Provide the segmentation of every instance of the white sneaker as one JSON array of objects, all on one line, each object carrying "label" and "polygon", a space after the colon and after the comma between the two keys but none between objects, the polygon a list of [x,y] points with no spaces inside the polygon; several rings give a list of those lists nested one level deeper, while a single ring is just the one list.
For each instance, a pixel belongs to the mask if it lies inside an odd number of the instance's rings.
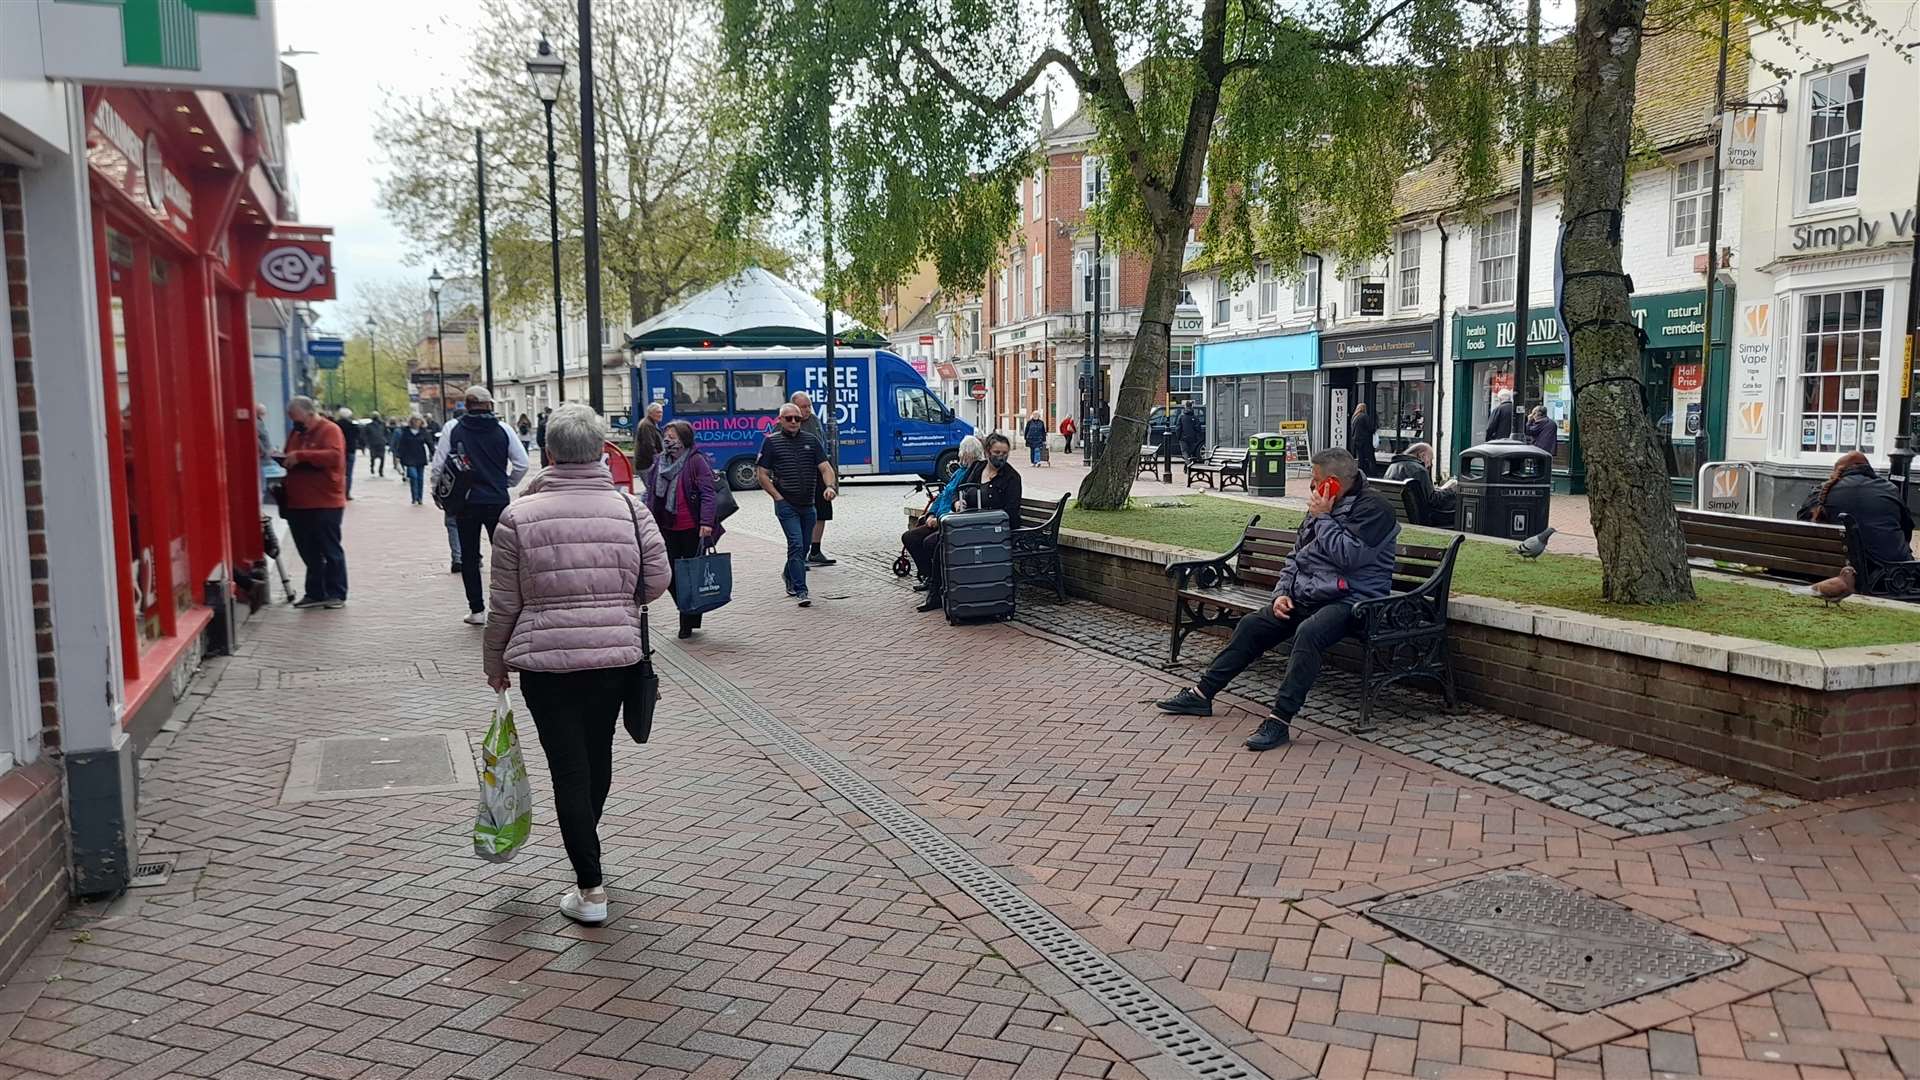
[{"label": "white sneaker", "polygon": [[575,887],[563,895],[559,902],[559,907],[563,915],[577,922],[590,925],[598,925],[604,923],[608,916],[608,905],[604,899],[596,902],[587,900],[583,897],[581,890]]},{"label": "white sneaker", "polygon": [[462,621],[467,625],[484,626],[487,622],[487,613],[483,611],[469,613]]}]

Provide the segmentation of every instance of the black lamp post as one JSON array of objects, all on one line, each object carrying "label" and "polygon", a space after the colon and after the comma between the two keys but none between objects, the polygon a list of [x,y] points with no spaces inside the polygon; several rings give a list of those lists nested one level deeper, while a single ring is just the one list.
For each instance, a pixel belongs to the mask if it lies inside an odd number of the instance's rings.
[{"label": "black lamp post", "polygon": [[578,0],[578,54],[580,66],[581,155],[583,225],[582,237],[587,339],[586,343],[589,405],[598,413],[605,413],[603,365],[599,233],[597,210],[597,170],[595,126],[595,87],[592,53],[592,0]]},{"label": "black lamp post", "polygon": [[377,327],[375,319],[370,315],[365,321],[364,325],[368,336],[370,365],[372,376],[374,403],[373,411],[378,414],[381,410],[380,389],[377,362],[377,355],[375,335]]},{"label": "black lamp post", "polygon": [[429,277],[428,282],[433,304],[438,373],[438,384],[437,397],[440,423],[444,425],[447,419],[445,371],[444,370],[444,338],[441,323],[441,294],[445,280],[436,267]]},{"label": "black lamp post", "polygon": [[527,61],[526,67],[534,88],[544,107],[546,134],[552,283],[554,297],[555,339],[557,373],[557,401],[565,403],[565,341],[561,291],[561,261],[557,201],[557,160],[554,135],[553,112],[566,71],[565,61],[555,54],[550,43],[543,37],[538,44],[536,54]]}]

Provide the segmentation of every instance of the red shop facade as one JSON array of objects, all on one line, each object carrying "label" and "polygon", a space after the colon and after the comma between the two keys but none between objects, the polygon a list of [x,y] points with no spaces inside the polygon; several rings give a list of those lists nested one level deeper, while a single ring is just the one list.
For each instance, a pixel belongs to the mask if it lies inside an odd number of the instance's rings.
[{"label": "red shop facade", "polygon": [[144,727],[166,713],[203,652],[224,652],[237,635],[233,574],[262,556],[261,503],[250,348],[250,298],[287,203],[261,158],[259,119],[252,97],[205,91],[156,91],[90,87],[86,91],[91,220],[104,385],[120,618],[125,725]]}]

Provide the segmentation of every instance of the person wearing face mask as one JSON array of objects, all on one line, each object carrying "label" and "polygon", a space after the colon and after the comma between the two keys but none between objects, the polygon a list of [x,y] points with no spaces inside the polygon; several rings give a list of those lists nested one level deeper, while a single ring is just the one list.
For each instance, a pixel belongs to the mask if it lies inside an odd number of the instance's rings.
[{"label": "person wearing face mask", "polygon": [[[667,553],[677,572],[677,560],[693,557],[715,545],[723,531],[717,520],[716,482],[713,468],[706,456],[695,449],[695,435],[690,423],[678,419],[664,426],[659,433],[663,447],[644,474],[645,499],[666,543]],[[681,613],[678,637],[685,640],[701,627],[702,615]]]},{"label": "person wearing face mask", "polygon": [[[998,432],[988,435],[985,442],[986,457],[966,469],[954,503],[955,512],[1005,511],[1011,525],[1018,527],[1022,494],[1022,479],[1010,462],[1011,442],[1007,436]],[[925,599],[917,611],[926,612],[943,609],[942,573],[936,545]]]},{"label": "person wearing face mask", "polygon": [[340,535],[346,494],[345,468],[349,459],[340,427],[324,418],[311,398],[297,395],[288,402],[287,415],[292,427],[282,451],[275,455],[287,471],[284,487],[284,514],[306,570],[304,595],[294,606],[301,609],[345,607],[349,577]]},{"label": "person wearing face mask", "polygon": [[760,487],[772,497],[777,518],[787,541],[787,554],[783,575],[788,596],[796,599],[799,607],[811,607],[806,578],[809,552],[818,502],[830,503],[836,496],[835,475],[824,445],[802,429],[803,415],[799,407],[790,403],[780,409],[777,429],[764,439],[756,464],[756,477]]}]

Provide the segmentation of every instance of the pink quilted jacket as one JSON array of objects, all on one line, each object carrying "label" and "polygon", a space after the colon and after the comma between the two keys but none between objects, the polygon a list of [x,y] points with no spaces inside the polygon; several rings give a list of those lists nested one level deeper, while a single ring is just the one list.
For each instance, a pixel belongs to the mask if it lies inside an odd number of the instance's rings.
[{"label": "pink quilted jacket", "polygon": [[[642,659],[640,611],[633,601],[637,583],[644,573],[644,597],[650,603],[670,587],[670,566],[665,544],[650,513],[613,486],[606,464],[559,464],[538,474],[502,513],[493,540],[490,606],[484,645],[485,672],[494,676],[509,670],[572,671],[628,666]],[[635,543],[635,510],[641,543]]]}]

